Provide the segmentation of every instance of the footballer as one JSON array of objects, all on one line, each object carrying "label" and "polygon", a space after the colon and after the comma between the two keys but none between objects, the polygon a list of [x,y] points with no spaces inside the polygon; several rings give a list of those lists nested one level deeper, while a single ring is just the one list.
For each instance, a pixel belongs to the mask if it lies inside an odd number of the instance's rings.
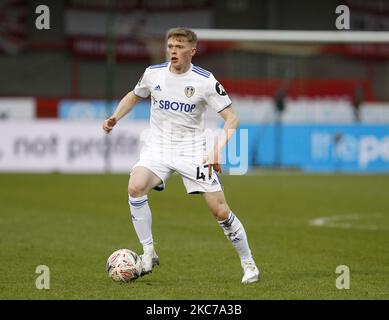
[{"label": "footballer", "polygon": [[[128,187],[129,203],[133,225],[139,240],[143,247],[142,262],[142,275],[152,272],[153,267],[160,262],[154,247],[152,231],[152,216],[148,201],[148,194],[151,189],[164,190],[166,180],[176,171],[181,176],[188,194],[200,194],[237,252],[239,256],[243,272],[242,283],[251,283],[259,280],[259,271],[252,256],[245,230],[240,220],[231,210],[226,201],[221,183],[217,174],[221,172],[221,152],[238,126],[238,117],[232,106],[231,100],[222,86],[210,72],[192,64],[192,58],[196,54],[197,36],[192,30],[185,28],[170,29],[167,35],[167,50],[168,62],[148,67],[133,90],[122,98],[112,116],[104,121],[103,129],[108,134],[120,119],[129,112],[139,100],[151,97],[150,134],[140,154],[139,161],[132,167]],[[211,108],[224,119],[223,133],[215,144],[211,151],[207,153],[204,125],[204,116],[207,108]]]}]

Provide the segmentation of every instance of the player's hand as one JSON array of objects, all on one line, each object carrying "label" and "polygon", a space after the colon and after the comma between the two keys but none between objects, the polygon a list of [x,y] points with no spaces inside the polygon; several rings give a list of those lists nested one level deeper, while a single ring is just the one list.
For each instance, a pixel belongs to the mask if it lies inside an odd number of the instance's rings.
[{"label": "player's hand", "polygon": [[208,162],[208,177],[211,178],[212,174],[213,169],[214,170],[219,173],[221,173],[221,156],[219,151],[213,151],[215,152],[211,152],[204,160],[204,163]]},{"label": "player's hand", "polygon": [[117,121],[116,117],[111,117],[107,119],[106,119],[103,124],[103,129],[108,135],[115,125],[116,125]]}]

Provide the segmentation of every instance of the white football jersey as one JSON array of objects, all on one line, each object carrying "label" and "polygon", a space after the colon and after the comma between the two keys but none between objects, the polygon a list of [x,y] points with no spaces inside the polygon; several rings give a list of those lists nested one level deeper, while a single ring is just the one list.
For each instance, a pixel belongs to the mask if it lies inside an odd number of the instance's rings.
[{"label": "white football jersey", "polygon": [[204,119],[206,108],[211,108],[217,112],[219,112],[231,105],[231,101],[223,87],[214,77],[210,72],[191,64],[189,70],[183,74],[176,74],[169,71],[170,63],[165,63],[148,67],[134,89],[134,94],[142,98],[146,98],[151,96],[150,128],[151,132],[146,144],[154,150],[179,150],[181,155],[189,155],[205,151]]}]

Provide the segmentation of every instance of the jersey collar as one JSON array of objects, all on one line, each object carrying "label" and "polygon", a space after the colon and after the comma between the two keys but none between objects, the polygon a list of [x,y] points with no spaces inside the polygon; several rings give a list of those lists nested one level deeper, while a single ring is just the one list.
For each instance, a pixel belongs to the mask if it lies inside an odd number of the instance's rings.
[{"label": "jersey collar", "polygon": [[193,65],[191,62],[190,67],[187,72],[181,74],[177,74],[170,71],[170,67],[171,63],[170,61],[168,64],[168,66],[167,70],[169,75],[176,78],[180,78],[185,76],[189,74],[189,73],[193,71],[192,70]]}]

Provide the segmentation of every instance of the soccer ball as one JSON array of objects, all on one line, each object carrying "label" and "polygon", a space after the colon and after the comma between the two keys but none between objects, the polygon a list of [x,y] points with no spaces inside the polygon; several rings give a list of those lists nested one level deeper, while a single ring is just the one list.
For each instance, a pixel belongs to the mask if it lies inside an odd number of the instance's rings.
[{"label": "soccer ball", "polygon": [[128,282],[132,281],[136,279],[140,276],[142,267],[141,264],[141,259],[135,252],[128,249],[121,249],[112,253],[109,257],[107,261],[106,268],[108,275],[113,281],[118,282]]}]

